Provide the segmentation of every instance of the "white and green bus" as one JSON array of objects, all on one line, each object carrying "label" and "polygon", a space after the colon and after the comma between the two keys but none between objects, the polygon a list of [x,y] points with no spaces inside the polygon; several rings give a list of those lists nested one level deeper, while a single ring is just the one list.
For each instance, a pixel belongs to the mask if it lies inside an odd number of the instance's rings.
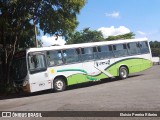
[{"label": "white and green bus", "polygon": [[49,89],[53,89],[56,91],[62,91],[66,89],[66,87],[72,85],[90,81],[96,81],[100,80],[104,78],[113,78],[118,76],[120,79],[124,79],[128,77],[128,75],[134,73],[138,72],[143,71],[151,67],[152,67],[152,57],[150,47],[147,38],[140,39],[134,39],[122,40],[99,42],[86,43],[80,44],[76,44],[60,46],[56,46],[37,48],[31,48],[21,52],[16,53],[14,57],[12,77],[14,81],[14,87],[21,88],[25,91],[30,92],[34,92]]}]

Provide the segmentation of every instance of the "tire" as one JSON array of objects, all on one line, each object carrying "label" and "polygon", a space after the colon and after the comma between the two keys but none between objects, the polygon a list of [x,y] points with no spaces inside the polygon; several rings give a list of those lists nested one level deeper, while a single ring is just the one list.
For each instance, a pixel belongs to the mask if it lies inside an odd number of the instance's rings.
[{"label": "tire", "polygon": [[128,69],[126,67],[122,66],[121,68],[120,66],[119,73],[119,78],[122,79],[126,79],[128,76]]},{"label": "tire", "polygon": [[64,91],[66,88],[66,83],[63,78],[56,78],[53,82],[53,87],[54,91],[59,92]]}]

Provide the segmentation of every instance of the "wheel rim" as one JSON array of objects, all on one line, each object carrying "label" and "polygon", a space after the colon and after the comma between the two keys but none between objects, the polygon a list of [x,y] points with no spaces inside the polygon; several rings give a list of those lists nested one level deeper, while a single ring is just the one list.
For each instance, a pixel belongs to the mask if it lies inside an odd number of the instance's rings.
[{"label": "wheel rim", "polygon": [[57,90],[62,90],[64,85],[64,84],[61,80],[57,80],[59,81],[56,81],[55,86]]},{"label": "wheel rim", "polygon": [[121,73],[120,71],[122,77],[125,78],[127,77],[127,73],[126,69],[121,69]]}]

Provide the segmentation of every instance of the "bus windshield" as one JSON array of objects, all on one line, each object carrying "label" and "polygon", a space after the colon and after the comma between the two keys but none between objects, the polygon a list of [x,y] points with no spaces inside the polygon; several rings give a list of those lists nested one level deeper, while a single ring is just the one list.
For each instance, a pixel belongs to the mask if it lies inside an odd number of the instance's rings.
[{"label": "bus windshield", "polygon": [[27,74],[27,67],[26,58],[19,58],[21,59],[17,59],[13,61],[12,68],[12,76],[13,80],[19,80],[25,78]]}]

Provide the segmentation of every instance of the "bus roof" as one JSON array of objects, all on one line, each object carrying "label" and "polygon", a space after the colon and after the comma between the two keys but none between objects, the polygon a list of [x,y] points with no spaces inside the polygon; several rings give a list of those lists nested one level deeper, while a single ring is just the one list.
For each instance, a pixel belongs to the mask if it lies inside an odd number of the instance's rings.
[{"label": "bus roof", "polygon": [[126,43],[131,42],[146,41],[149,39],[145,38],[139,38],[137,39],[125,39],[124,41],[124,39],[109,41],[95,42],[86,43],[74,44],[67,45],[57,46],[42,47],[40,48],[30,48],[26,50],[29,52],[35,52],[49,50],[58,50],[62,49],[77,48],[86,47],[97,46],[108,45],[113,44]]}]

